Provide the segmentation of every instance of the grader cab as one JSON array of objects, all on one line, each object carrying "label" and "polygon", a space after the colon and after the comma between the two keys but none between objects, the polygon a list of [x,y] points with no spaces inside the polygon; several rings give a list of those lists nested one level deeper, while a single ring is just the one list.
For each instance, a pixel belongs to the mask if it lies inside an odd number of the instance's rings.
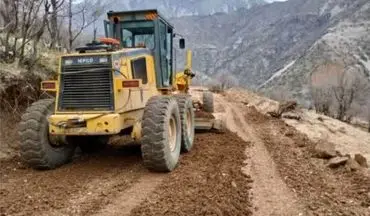
[{"label": "grader cab", "polygon": [[58,81],[44,81],[41,85],[42,89],[46,91],[55,92],[56,98],[37,101],[28,108],[21,121],[19,134],[21,139],[21,154],[25,162],[35,169],[52,169],[60,166],[70,161],[77,146],[84,152],[98,151],[107,144],[110,137],[115,136],[129,136],[140,143],[145,166],[152,171],[165,172],[171,171],[177,166],[180,152],[189,152],[193,145],[195,127],[202,129],[211,129],[215,123],[212,118],[195,118],[195,112],[200,111],[213,112],[213,97],[211,93],[204,92],[204,103],[197,107],[188,92],[190,83],[194,75],[191,69],[191,51],[187,52],[187,63],[185,69],[180,72],[176,72],[174,43],[178,40],[181,49],[185,48],[185,39],[177,38],[172,25],[155,10],[142,11],[108,12],[108,19],[105,23],[105,31],[106,37],[76,49],[76,53],[65,55],[60,58]]}]

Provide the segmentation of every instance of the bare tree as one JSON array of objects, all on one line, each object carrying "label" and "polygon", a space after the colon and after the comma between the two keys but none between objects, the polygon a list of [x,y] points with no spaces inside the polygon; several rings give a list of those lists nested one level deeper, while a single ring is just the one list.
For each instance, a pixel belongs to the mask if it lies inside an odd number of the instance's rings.
[{"label": "bare tree", "polygon": [[68,48],[71,52],[73,45],[74,41],[80,36],[83,31],[98,20],[98,19],[103,13],[105,7],[101,4],[99,0],[85,0],[81,2],[77,3],[73,0],[68,0]]},{"label": "bare tree", "polygon": [[3,20],[5,25],[2,31],[3,31],[5,35],[4,37],[0,37],[0,45],[4,46],[4,52],[2,55],[2,59],[6,61],[7,62],[13,62],[15,59],[15,55],[17,44],[17,38],[14,38],[13,44],[11,41],[11,36],[16,34],[18,29],[19,17],[19,1],[17,0],[11,1],[13,0],[3,0],[2,2],[1,0],[0,11],[1,19]]},{"label": "bare tree", "polygon": [[332,104],[332,95],[330,89],[322,87],[311,87],[311,97],[313,101],[313,104],[315,108],[316,112],[321,113],[325,115],[330,116],[330,108]]},{"label": "bare tree", "polygon": [[333,62],[327,61],[315,68],[311,76],[310,88],[311,96],[316,112],[326,115],[331,116],[331,112],[330,110],[333,104],[333,96],[331,87],[336,83],[333,81],[332,77],[336,77],[338,73],[342,73],[343,69],[343,66]]},{"label": "bare tree", "polygon": [[349,112],[353,105],[355,101],[358,103],[363,104],[366,99],[365,94],[369,88],[368,86],[368,82],[363,80],[361,76],[358,73],[358,71],[347,70],[346,72],[340,74],[337,78],[337,84],[332,87],[333,93],[338,106],[337,105],[336,119],[343,121],[350,122],[354,114]]},{"label": "bare tree", "polygon": [[47,23],[47,19],[50,9],[50,5],[48,0],[3,0],[2,5],[5,6],[0,9],[0,14],[3,20],[8,23],[4,28],[5,37],[0,37],[1,45],[5,47],[4,58],[7,62],[14,62],[16,57],[20,59],[19,63],[23,64],[26,56],[34,58],[37,56],[37,46],[44,32],[45,27]]},{"label": "bare tree", "polygon": [[358,112],[365,104],[366,98],[370,96],[365,93],[369,91],[369,82],[363,79],[363,73],[362,68],[356,65],[356,62],[352,61],[349,54],[344,54],[345,58],[341,63],[328,61],[317,67],[312,74],[311,79],[311,95],[316,111],[323,114],[334,117],[342,121],[351,122],[353,117],[359,114]]},{"label": "bare tree", "polygon": [[49,20],[47,27],[50,34],[50,47],[51,49],[55,49],[57,45],[60,45],[60,31],[62,23],[58,22],[59,18],[61,20],[63,20],[63,15],[61,15],[63,11],[62,11],[65,1],[66,0],[50,0],[51,8],[53,10],[49,13],[51,14]]}]

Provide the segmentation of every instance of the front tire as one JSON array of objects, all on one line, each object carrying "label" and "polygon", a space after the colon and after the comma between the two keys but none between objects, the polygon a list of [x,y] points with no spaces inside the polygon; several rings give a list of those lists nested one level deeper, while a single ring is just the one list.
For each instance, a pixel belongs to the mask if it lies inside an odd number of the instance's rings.
[{"label": "front tire", "polygon": [[33,168],[46,170],[53,169],[70,162],[74,153],[75,146],[62,143],[51,142],[51,140],[59,140],[49,134],[49,125],[47,117],[53,113],[53,109],[55,105],[54,99],[46,99],[33,103],[27,110],[22,117],[19,128],[20,144],[20,150],[21,156],[25,163],[26,163]]},{"label": "front tire", "polygon": [[174,97],[166,96],[155,96],[149,100],[144,110],[142,125],[142,132],[143,136],[141,142],[141,147],[144,164],[149,170],[159,172],[169,172],[175,169],[178,163],[181,147],[181,123],[179,107],[177,102]]}]

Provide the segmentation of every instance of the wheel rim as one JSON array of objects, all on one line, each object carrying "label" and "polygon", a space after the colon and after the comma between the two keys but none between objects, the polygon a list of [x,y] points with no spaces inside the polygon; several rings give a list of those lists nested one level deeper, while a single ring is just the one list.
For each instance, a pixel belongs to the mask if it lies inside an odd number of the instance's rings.
[{"label": "wheel rim", "polygon": [[175,151],[176,147],[177,137],[177,132],[176,121],[174,117],[171,117],[169,122],[168,133],[169,145],[171,152]]},{"label": "wheel rim", "polygon": [[191,111],[192,110],[188,109],[186,117],[187,133],[188,137],[191,138],[193,134],[192,133],[193,123],[192,118]]},{"label": "wheel rim", "polygon": [[[47,123],[47,125],[44,130],[43,132],[44,132],[47,137],[48,142],[49,146],[50,146],[55,149],[56,149],[60,148],[64,146],[64,143],[62,141],[60,136],[55,135],[51,135],[49,132],[49,126],[48,124],[50,123]],[[47,120],[50,115],[47,115],[46,118]]]}]

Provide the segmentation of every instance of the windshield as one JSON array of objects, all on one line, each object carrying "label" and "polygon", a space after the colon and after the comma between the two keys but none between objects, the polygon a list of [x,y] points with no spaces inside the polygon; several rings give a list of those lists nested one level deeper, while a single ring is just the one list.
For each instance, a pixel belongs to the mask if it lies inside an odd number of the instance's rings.
[{"label": "windshield", "polygon": [[134,22],[124,22],[121,26],[122,44],[124,48],[147,47],[145,48],[153,49],[155,48],[154,37],[154,25],[152,21],[138,21]]}]

